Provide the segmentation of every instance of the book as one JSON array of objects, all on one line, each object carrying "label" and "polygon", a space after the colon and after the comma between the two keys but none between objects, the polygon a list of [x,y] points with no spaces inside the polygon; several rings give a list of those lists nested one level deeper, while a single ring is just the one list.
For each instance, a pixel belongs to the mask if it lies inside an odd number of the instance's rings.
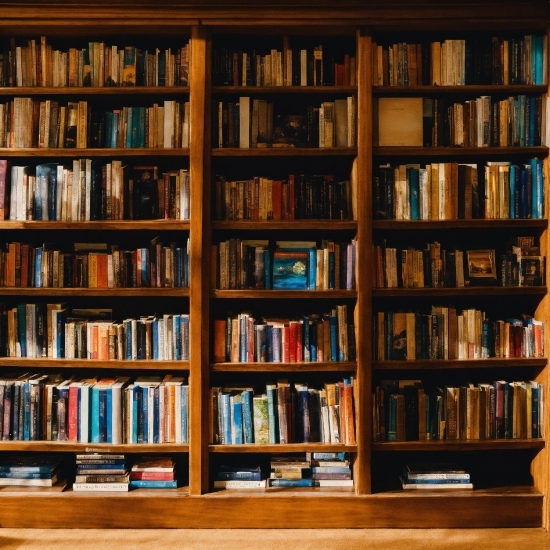
[{"label": "book", "polygon": [[73,483],[72,487],[73,491],[80,492],[129,492],[129,483]]},{"label": "book", "polygon": [[379,146],[423,146],[423,102],[422,98],[378,98],[377,103],[377,110],[374,121],[375,123],[375,142]]},{"label": "book", "polygon": [[214,489],[261,489],[267,487],[267,480],[214,480]]},{"label": "book", "polygon": [[142,488],[147,489],[176,489],[178,485],[177,480],[170,480],[166,481],[158,480],[130,480],[130,489]]},{"label": "book", "polygon": [[448,490],[459,489],[457,490],[468,489],[473,489],[473,484],[469,482],[458,480],[424,480],[416,482],[411,482],[402,477],[401,479],[402,488],[406,490],[437,490],[441,489]]}]

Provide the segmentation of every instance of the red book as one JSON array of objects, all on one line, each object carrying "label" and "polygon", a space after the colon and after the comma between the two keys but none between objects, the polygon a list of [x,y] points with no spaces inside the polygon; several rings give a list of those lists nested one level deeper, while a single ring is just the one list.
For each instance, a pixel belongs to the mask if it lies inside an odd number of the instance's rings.
[{"label": "red book", "polygon": [[286,325],[283,328],[283,336],[282,340],[283,344],[283,362],[287,363],[290,362],[290,333],[291,331],[290,326]]},{"label": "red book", "polygon": [[71,384],[69,387],[68,414],[68,440],[77,442],[78,432],[78,385]]},{"label": "red book", "polygon": [[302,330],[302,323],[298,322],[296,324],[296,362],[303,362],[303,348],[302,341],[303,343]]},{"label": "red book", "polygon": [[130,472],[130,480],[151,480],[168,481],[174,479],[174,472]]},{"label": "red book", "polygon": [[335,85],[338,86],[345,86],[345,68],[343,63],[341,64],[335,64]]},{"label": "red book", "polygon": [[226,345],[225,336],[226,338],[226,320],[214,320],[214,362],[218,363],[226,361],[225,353]]},{"label": "red book", "polygon": [[282,220],[282,215],[281,213],[282,209],[282,180],[272,180],[272,196],[273,220]]},{"label": "red book", "polygon": [[289,325],[289,362],[296,362],[296,327],[297,323],[295,321],[291,321]]},{"label": "red book", "polygon": [[288,219],[295,219],[295,183],[294,176],[295,175],[291,174],[288,179],[289,185],[289,200],[290,218]]}]

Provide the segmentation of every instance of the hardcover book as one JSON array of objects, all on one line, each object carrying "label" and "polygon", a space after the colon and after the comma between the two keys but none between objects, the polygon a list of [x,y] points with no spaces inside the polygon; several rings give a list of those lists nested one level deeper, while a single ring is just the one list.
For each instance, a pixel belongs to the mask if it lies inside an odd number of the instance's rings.
[{"label": "hardcover book", "polygon": [[308,253],[304,251],[275,251],[273,257],[273,290],[308,290]]}]

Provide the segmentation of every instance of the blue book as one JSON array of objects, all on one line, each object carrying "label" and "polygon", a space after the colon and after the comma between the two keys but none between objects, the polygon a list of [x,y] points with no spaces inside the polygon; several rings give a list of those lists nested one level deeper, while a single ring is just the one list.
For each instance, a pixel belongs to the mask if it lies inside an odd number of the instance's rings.
[{"label": "blue book", "polygon": [[132,357],[132,325],[131,321],[125,321],[124,323],[126,338],[126,359],[131,361]]},{"label": "blue book", "polygon": [[0,478],[15,479],[52,479],[53,475],[57,475],[50,473],[41,473],[19,472],[0,472]]},{"label": "blue book", "polygon": [[132,394],[133,403],[132,410],[132,439],[131,443],[138,443],[138,427],[140,415],[139,412],[139,405],[141,392],[141,388],[136,385],[133,387]]},{"label": "blue book", "polygon": [[526,167],[521,167],[519,181],[519,219],[527,219],[527,194],[528,176],[528,172]]},{"label": "blue book", "polygon": [[91,416],[90,420],[91,435],[91,443],[100,443],[99,434],[99,395],[100,389],[92,386],[91,405]]},{"label": "blue book", "polygon": [[532,437],[537,438],[541,437],[539,421],[539,404],[540,400],[539,393],[539,387],[532,387],[531,391],[532,393]]},{"label": "blue book", "polygon": [[120,114],[118,113],[113,112],[112,114],[113,116],[112,125],[111,140],[110,147],[113,148],[117,148],[117,144],[118,130]]},{"label": "blue book", "polygon": [[293,249],[291,250],[279,250],[274,252],[273,259],[273,290],[308,290],[308,252]]},{"label": "blue book", "polygon": [[20,344],[21,353],[21,357],[27,357],[26,334],[26,304],[17,304],[17,322],[18,340]]},{"label": "blue book", "polygon": [[152,388],[146,386],[142,388],[142,400],[141,404],[142,412],[142,424],[143,428],[142,443],[152,443],[149,440],[149,392],[152,391]]},{"label": "blue book", "polygon": [[302,335],[302,356],[304,362],[311,362],[310,337],[310,330],[309,317],[302,314],[302,321],[301,325]]},{"label": "blue book", "polygon": [[471,483],[470,479],[410,479],[404,476],[405,483],[410,484],[420,485],[429,484],[450,484],[454,485],[461,484],[469,484]]},{"label": "blue book", "polygon": [[328,256],[328,288],[330,289],[334,289],[335,287],[335,254],[333,251],[329,251]]},{"label": "blue book", "polygon": [[[35,257],[34,280],[34,288],[40,288],[43,286],[42,277],[42,257],[43,247],[37,247]],[[47,322],[50,322],[49,318]]]},{"label": "blue book", "polygon": [[312,460],[345,460],[346,456],[346,452],[313,452],[312,455]]},{"label": "blue book", "polygon": [[282,361],[282,328],[274,326],[272,328],[272,362],[277,362],[277,363]]},{"label": "blue book", "polygon": [[532,96],[526,99],[529,104],[528,113],[529,114],[528,123],[528,141],[527,146],[536,146],[536,139],[537,118],[536,97]]},{"label": "blue book", "polygon": [[188,404],[189,386],[185,385],[181,385],[181,413],[182,435],[182,443],[189,443],[188,430]]},{"label": "blue book", "polygon": [[242,399],[240,395],[232,396],[232,402],[233,406],[232,413],[233,442],[233,444],[243,444],[243,418],[242,403]]},{"label": "blue book", "polygon": [[105,425],[105,441],[108,443],[113,443],[113,428],[112,424],[113,418],[113,408],[112,391],[112,387],[110,387],[105,390],[105,416],[106,420]]},{"label": "blue book", "polygon": [[512,164],[510,165],[509,180],[509,201],[510,205],[509,214],[510,219],[516,219],[517,209],[516,180],[517,169],[516,165]]},{"label": "blue book", "polygon": [[410,189],[410,210],[411,220],[420,220],[419,188],[419,173],[418,169],[411,167],[407,169]]},{"label": "blue book", "polygon": [[230,397],[230,393],[221,393],[221,408],[222,426],[223,444],[232,444],[231,423],[231,416]]},{"label": "blue book", "polygon": [[268,423],[269,443],[279,443],[278,409],[278,391],[276,385],[268,384],[266,388],[268,415]]},{"label": "blue book", "polygon": [[180,314],[181,322],[182,346],[182,360],[187,361],[189,360],[189,340],[190,336],[189,331],[189,314]]},{"label": "blue book", "polygon": [[153,344],[153,359],[158,361],[159,357],[159,349],[158,328],[158,319],[154,319],[152,326]]},{"label": "blue book", "polygon": [[242,471],[218,471],[217,476],[217,480],[246,480],[250,481],[261,480],[261,471],[248,471],[244,470]]},{"label": "blue book", "polygon": [[317,286],[317,250],[314,248],[307,249],[308,253],[308,290],[316,290]]},{"label": "blue book", "polygon": [[534,53],[535,59],[534,85],[540,85],[544,84],[543,77],[544,72],[543,69],[544,49],[544,45],[543,36],[534,36],[532,41],[535,45]]},{"label": "blue book", "polygon": [[22,384],[23,400],[23,441],[30,441],[31,410],[31,406],[30,385],[28,381],[27,381]]},{"label": "blue book", "polygon": [[173,331],[174,353],[174,360],[182,360],[182,350],[181,319],[179,315],[173,315]]},{"label": "blue book", "polygon": [[247,390],[243,391],[241,396],[242,402],[242,415],[243,423],[244,439],[244,443],[249,444],[254,443],[253,425],[252,412],[252,391]]},{"label": "blue book", "polygon": [[127,129],[125,143],[125,148],[129,148],[133,147],[132,141],[133,127],[133,110],[135,110],[131,107],[127,107]]},{"label": "blue book", "polygon": [[111,141],[112,137],[113,119],[113,112],[105,112],[105,124],[104,143],[104,147],[108,148],[112,147]]},{"label": "blue book", "polygon": [[99,442],[102,443],[106,442],[107,422],[106,407],[107,409],[107,388],[99,390],[99,413],[98,422]]},{"label": "blue book", "polygon": [[329,320],[330,334],[331,356],[331,361],[338,361],[339,354],[338,353],[338,336],[337,317],[334,315],[330,315]]},{"label": "blue book", "polygon": [[273,327],[270,325],[266,325],[265,330],[266,350],[266,354],[267,362],[273,362]]},{"label": "blue book", "polygon": [[65,358],[65,326],[67,314],[67,308],[64,309],[54,310],[54,314],[56,319],[57,332],[57,336],[55,344],[57,351],[57,358]]},{"label": "blue book", "polygon": [[[103,470],[115,470],[119,469],[124,468],[124,461],[117,461],[113,464],[92,464],[94,463],[77,464],[77,472],[84,472],[87,470],[92,470],[96,469]],[[108,474],[108,471],[104,472]]]},{"label": "blue book", "polygon": [[299,428],[297,434],[299,443],[300,442],[308,443],[310,439],[310,429],[309,406],[309,394],[307,386],[301,386],[297,395],[297,419]]},{"label": "blue book", "polygon": [[317,339],[317,322],[309,320],[309,334],[310,350],[311,362],[317,362],[317,352],[318,348]]},{"label": "blue book", "polygon": [[164,480],[166,481],[158,480],[130,480],[130,488],[144,488],[153,489],[157,488],[162,489],[177,489],[177,480]]},{"label": "blue book", "polygon": [[277,479],[269,479],[269,486],[272,487],[314,487],[319,485],[319,483],[312,479],[291,479],[279,478]]},{"label": "blue book", "polygon": [[326,467],[328,466],[313,466],[311,469],[311,473],[342,473],[346,474],[351,472],[351,469],[349,467],[345,466],[338,467],[334,466]]},{"label": "blue book", "polygon": [[149,390],[154,392],[153,395],[153,404],[154,408],[153,415],[153,443],[160,443],[159,439],[160,431],[160,386],[157,386]]}]

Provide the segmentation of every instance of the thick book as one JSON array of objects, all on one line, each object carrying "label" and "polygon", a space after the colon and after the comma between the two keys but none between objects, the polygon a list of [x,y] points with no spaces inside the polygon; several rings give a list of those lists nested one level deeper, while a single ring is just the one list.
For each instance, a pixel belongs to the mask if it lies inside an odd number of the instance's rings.
[{"label": "thick book", "polygon": [[423,146],[423,98],[391,98],[379,98],[377,102],[377,112],[374,118],[374,143],[379,146]]}]

